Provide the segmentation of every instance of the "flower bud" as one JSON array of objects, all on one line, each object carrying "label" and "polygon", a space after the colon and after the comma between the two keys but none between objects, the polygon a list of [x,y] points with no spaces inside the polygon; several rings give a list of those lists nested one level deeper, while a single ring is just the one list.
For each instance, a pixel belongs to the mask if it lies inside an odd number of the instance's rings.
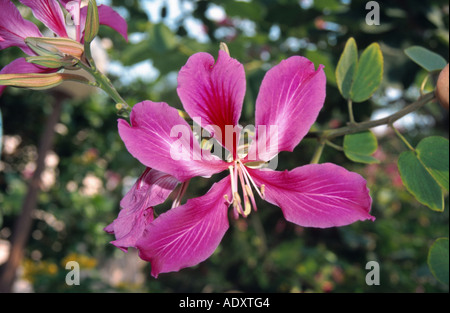
[{"label": "flower bud", "polygon": [[35,90],[42,90],[49,89],[55,87],[59,85],[64,81],[76,81],[82,83],[88,83],[89,81],[85,78],[78,75],[58,73],[47,74],[27,73],[21,74],[0,74],[0,85],[7,86],[11,86],[23,88],[27,88]]},{"label": "flower bud", "polygon": [[441,72],[438,79],[436,89],[436,96],[438,100],[442,107],[446,108],[448,111],[449,107],[449,64],[446,65],[446,66]]},{"label": "flower bud", "polygon": [[99,15],[97,5],[95,0],[89,0],[88,2],[88,6],[86,19],[85,30],[85,34],[84,38],[86,44],[92,42],[97,35],[99,30]]},{"label": "flower bud", "polygon": [[69,69],[73,68],[78,61],[78,60],[70,57],[66,57],[62,58],[53,56],[32,56],[26,58],[27,62],[49,68],[57,69],[60,68],[69,68]]},{"label": "flower bud", "polygon": [[42,56],[49,56],[60,57],[71,56],[77,59],[81,59],[84,52],[84,47],[79,42],[66,38],[57,37],[53,38],[45,37],[26,37],[25,42],[37,55]]}]

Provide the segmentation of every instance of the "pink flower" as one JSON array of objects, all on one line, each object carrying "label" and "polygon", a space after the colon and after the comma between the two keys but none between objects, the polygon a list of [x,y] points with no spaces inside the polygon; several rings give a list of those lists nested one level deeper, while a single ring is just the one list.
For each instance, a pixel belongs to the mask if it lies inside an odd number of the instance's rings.
[{"label": "pink flower", "polygon": [[[87,12],[87,7],[81,7],[81,0],[60,0],[60,4],[57,0],[19,0],[22,4],[28,6],[32,11],[35,18],[39,20],[51,31],[58,37],[66,38],[70,38],[80,43],[84,43],[84,30]],[[25,39],[29,37],[44,37],[36,25],[22,17],[19,11],[10,0],[0,0],[0,50],[15,46],[20,48],[26,54],[30,56],[37,54],[26,44]],[[100,24],[109,26],[121,34],[127,41],[127,23],[121,16],[110,7],[101,4],[98,8]],[[27,62],[25,58],[18,58],[3,68],[0,72],[0,74],[45,73],[57,72],[57,69],[51,69],[33,64]],[[74,24],[74,34],[69,37],[70,29],[66,23],[65,15],[61,5],[69,12],[72,19],[69,24]],[[5,86],[0,86],[0,95],[3,90]]]},{"label": "pink flower", "polygon": [[[262,166],[282,151],[292,151],[309,131],[324,103],[326,79],[322,67],[315,70],[313,63],[303,57],[290,57],[268,71],[262,83],[256,103],[256,133],[248,148],[238,146],[239,137],[229,130],[238,128],[246,86],[244,66],[221,50],[216,63],[208,53],[198,53],[192,56],[181,70],[178,77],[178,94],[186,112],[200,122],[231,155],[226,161],[205,151],[195,139],[189,126],[176,110],[165,103],[145,101],[135,105],[130,116],[131,125],[124,120],[119,120],[119,133],[129,152],[143,164],[149,168],[122,201],[123,210],[107,230],[115,234],[117,240],[113,243],[121,248],[136,247],[141,258],[152,263],[152,276],[196,265],[205,260],[214,252],[228,228],[228,207],[232,205],[235,218],[248,216],[252,208],[256,211],[255,194],[281,208],[286,220],[301,226],[322,228],[347,225],[359,220],[375,220],[369,213],[372,201],[364,179],[359,175],[333,164],[315,164],[302,166],[290,171],[279,172]],[[162,203],[179,182],[184,184],[196,176],[208,177],[225,170],[229,171],[229,175],[213,185],[205,195],[192,199],[179,206],[179,196],[173,208],[153,219],[152,206]],[[279,139],[273,143],[272,138],[265,133],[265,127],[274,127]]]}]

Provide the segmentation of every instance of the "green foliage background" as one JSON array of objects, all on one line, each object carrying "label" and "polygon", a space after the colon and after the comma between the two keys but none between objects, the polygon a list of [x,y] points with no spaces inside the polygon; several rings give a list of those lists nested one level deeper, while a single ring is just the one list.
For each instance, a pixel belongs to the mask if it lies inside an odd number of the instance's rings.
[{"label": "green foliage background", "polygon": [[[402,185],[396,165],[399,154],[407,149],[396,135],[388,132],[379,139],[379,150],[375,153],[381,164],[364,165],[350,162],[343,153],[327,147],[320,161],[337,163],[367,178],[373,201],[372,214],[377,218],[375,222],[360,222],[349,226],[322,230],[301,228],[286,222],[278,208],[259,200],[258,211],[246,219],[230,220],[230,228],[218,249],[211,258],[197,266],[175,273],[163,274],[156,280],[150,277],[150,266],[136,261],[138,257],[130,250],[129,257],[108,243],[114,239],[102,230],[119,214],[119,202],[127,188],[126,182],[138,177],[145,168],[128,154],[117,133],[117,117],[114,105],[103,93],[94,93],[89,98],[65,100],[54,152],[59,158],[54,185],[39,194],[38,213],[35,219],[23,266],[24,278],[31,282],[33,290],[43,292],[121,291],[150,292],[220,292],[234,290],[249,292],[448,292],[448,285],[438,282],[431,274],[427,264],[427,252],[435,239],[449,236],[448,194],[444,213],[433,212],[417,202]],[[317,64],[325,64],[327,77],[327,100],[316,125],[317,129],[343,125],[348,121],[347,106],[336,85],[335,69],[348,37],[354,37],[361,51],[374,42],[380,43],[385,62],[382,86],[371,100],[353,105],[356,121],[368,120],[379,109],[397,110],[407,103],[415,100],[425,72],[408,58],[402,50],[413,45],[420,45],[448,58],[449,4],[445,1],[378,1],[381,9],[381,26],[368,26],[365,22],[367,1],[314,0],[192,1],[178,0],[183,13],[175,20],[170,18],[172,8],[163,0],[158,21],[151,20],[143,8],[143,0],[114,1],[109,2],[128,18],[129,34],[139,34],[129,44],[108,28],[100,27],[100,37],[112,39],[113,46],[108,51],[110,59],[127,67],[149,60],[159,72],[154,80],[136,79],[122,76],[112,77],[114,84],[131,105],[146,99],[165,102],[182,109],[176,93],[176,73],[192,53],[203,51],[216,55],[220,41],[227,42],[232,56],[245,65],[247,77],[247,91],[241,123],[253,123],[255,100],[265,71],[291,55],[304,55]],[[5,136],[20,136],[20,146],[12,153],[3,153],[0,168],[0,208],[4,223],[0,225],[0,240],[8,240],[14,220],[18,216],[27,186],[28,164],[34,160],[41,130],[54,101],[51,93],[8,88],[0,100]],[[418,113],[405,135],[414,147],[422,139],[431,135],[448,136],[448,112],[435,103],[431,103]],[[316,143],[315,139],[306,139],[291,153],[281,153],[278,170],[290,169],[310,162]],[[81,286],[66,286],[65,262],[69,256],[81,261],[82,277]],[[195,18],[204,25],[207,41],[201,43],[187,33],[186,18]],[[365,264],[373,260],[380,263],[381,282],[380,286],[367,286]],[[82,193],[85,176],[95,176],[103,182],[100,192],[90,196]],[[205,194],[212,182],[199,178],[191,182],[187,197]],[[228,18],[220,23],[208,19],[207,10],[213,5],[222,6]],[[2,67],[21,54],[21,50],[12,48],[0,52],[0,63]],[[387,97],[392,86],[400,93],[395,99]]]}]

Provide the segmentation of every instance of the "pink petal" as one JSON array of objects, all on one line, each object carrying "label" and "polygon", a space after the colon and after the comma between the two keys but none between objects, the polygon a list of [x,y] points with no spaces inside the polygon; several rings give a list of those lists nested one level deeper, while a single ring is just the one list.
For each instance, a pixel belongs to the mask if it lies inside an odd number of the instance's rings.
[{"label": "pink petal", "polygon": [[137,243],[140,257],[144,260],[151,262],[152,274],[155,278],[161,273],[176,271],[186,267],[194,266],[210,257],[217,247],[222,239],[229,226],[227,214],[228,202],[224,199],[225,194],[231,199],[230,179],[227,177],[218,183],[214,184],[207,194],[201,197],[189,200],[186,204],[172,209],[161,215],[148,225],[143,237]]},{"label": "pink petal", "polygon": [[[99,20],[99,24],[107,26],[113,29],[123,36],[126,41],[128,41],[128,26],[126,20],[118,13],[112,8],[106,5],[98,5]],[[81,31],[84,32],[87,13],[87,6],[82,7],[78,14],[78,18],[79,18]],[[77,15],[74,15],[74,20],[77,16]]]},{"label": "pink petal", "polygon": [[66,29],[65,18],[61,6],[57,0],[42,0],[38,1],[34,0],[20,0],[21,3],[31,8],[32,11],[35,17],[56,34],[61,37],[68,37]]},{"label": "pink petal", "polygon": [[127,247],[136,247],[136,241],[141,237],[146,226],[153,221],[153,207],[162,203],[165,201],[178,184],[177,180],[171,176],[153,169],[147,168],[131,189],[122,200],[120,204],[122,208],[117,219],[111,224],[105,228],[105,231],[115,234],[116,240],[111,242],[113,244],[124,251],[127,251]]},{"label": "pink petal", "polygon": [[114,234],[114,220],[112,223],[106,226],[103,230],[108,233],[110,234]]},{"label": "pink petal", "polygon": [[36,25],[22,17],[19,11],[10,0],[0,0],[0,36],[3,40],[0,41],[0,49],[5,49],[12,46],[16,46],[22,49],[27,55],[35,55],[35,53],[28,47],[24,41],[25,38],[30,37],[41,37],[42,35]]},{"label": "pink petal", "polygon": [[59,0],[61,4],[65,7],[67,7],[67,5],[71,3],[71,2],[81,4],[82,0]]},{"label": "pink petal", "polygon": [[[255,149],[258,143],[266,151],[257,150],[256,159],[268,161],[281,151],[292,151],[307,133],[315,121],[324,103],[326,92],[326,78],[322,66],[316,71],[312,62],[303,57],[294,56],[285,60],[267,72],[262,82],[256,102],[255,124],[257,133],[252,149]],[[264,136],[261,126],[266,128],[267,135],[271,127],[275,126],[277,130],[278,144],[269,143],[270,136]],[[254,151],[248,155],[255,155]]]},{"label": "pink petal", "polygon": [[[6,65],[0,72],[0,74],[11,74],[34,73],[52,73],[57,71],[57,69],[51,69],[43,67],[30,63],[27,62],[25,58],[19,58]],[[0,86],[0,96],[6,87],[7,86]]]},{"label": "pink petal", "polygon": [[81,5],[82,0],[59,0],[60,4],[61,3],[66,9],[69,4],[70,6],[70,3],[76,3],[80,5]]},{"label": "pink petal", "polygon": [[126,20],[118,13],[110,7],[105,5],[98,6],[99,17],[99,21],[101,25],[107,26],[115,30],[124,37],[125,40],[128,41],[128,26]]},{"label": "pink petal", "polygon": [[337,165],[328,163],[308,165],[284,172],[257,170],[248,170],[258,185],[265,184],[265,200],[281,208],[287,220],[304,227],[317,227],[322,228],[347,225],[359,220],[372,220],[376,219],[369,214],[372,201],[364,178]]},{"label": "pink petal", "polygon": [[144,165],[172,175],[181,182],[183,182],[195,176],[202,176],[207,177],[227,169],[228,165],[227,163],[213,156],[209,156],[206,152],[202,154],[198,142],[194,139],[192,131],[187,122],[181,117],[176,109],[171,107],[165,103],[157,103],[149,101],[145,101],[135,105],[130,116],[131,126],[124,120],[119,120],[119,133],[129,152]]},{"label": "pink petal", "polygon": [[[224,51],[219,51],[219,55],[216,63],[211,55],[207,53],[197,53],[190,57],[186,64],[180,71],[178,77],[178,94],[187,113],[193,118],[201,118],[201,126],[214,134],[217,140],[230,151],[234,148],[231,141],[227,146],[224,138],[227,124],[231,131],[238,123],[242,108],[246,85],[244,67],[238,61],[232,58]],[[220,134],[212,127],[207,126],[217,126],[220,130]]]}]

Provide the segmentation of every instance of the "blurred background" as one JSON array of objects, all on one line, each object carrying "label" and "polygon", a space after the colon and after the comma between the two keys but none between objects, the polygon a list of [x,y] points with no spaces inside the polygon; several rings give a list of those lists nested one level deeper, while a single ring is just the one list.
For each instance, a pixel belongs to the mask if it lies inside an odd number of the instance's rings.
[{"label": "blurred background", "polygon": [[[407,149],[394,133],[383,127],[374,130],[379,140],[379,148],[375,156],[382,162],[373,165],[356,164],[347,159],[343,153],[327,147],[320,162],[332,162],[359,173],[367,179],[373,200],[372,214],[377,218],[375,222],[359,222],[349,226],[322,230],[299,227],[285,221],[280,209],[257,199],[258,211],[246,219],[230,220],[230,228],[216,252],[202,264],[176,273],[161,274],[156,281],[150,275],[150,265],[140,260],[133,248],[126,254],[108,243],[114,238],[102,230],[118,216],[120,199],[145,168],[127,152],[117,133],[117,111],[112,101],[102,92],[70,85],[46,92],[7,88],[0,100],[4,131],[0,170],[0,267],[7,260],[14,227],[27,201],[28,185],[37,166],[39,148],[46,144],[50,147],[44,161],[30,227],[24,227],[26,245],[13,288],[15,292],[219,292],[232,291],[255,292],[448,292],[448,286],[436,281],[427,265],[427,252],[435,239],[449,236],[448,199],[443,213],[435,212],[420,204],[407,192],[398,173],[397,162],[399,154]],[[177,73],[191,54],[205,50],[216,57],[220,42],[227,43],[232,56],[244,64],[247,77],[247,90],[241,124],[253,124],[254,104],[264,72],[291,55],[305,55],[317,65],[324,64],[327,77],[327,100],[314,128],[323,129],[343,126],[348,120],[347,106],[336,86],[334,71],[347,39],[354,36],[361,51],[374,41],[381,45],[385,61],[383,84],[371,100],[354,105],[356,121],[379,118],[393,113],[418,98],[421,82],[427,73],[405,56],[403,49],[418,44],[449,59],[449,3],[441,0],[380,1],[380,25],[366,25],[366,0],[262,0],[234,1],[142,0],[96,1],[100,4],[112,5],[129,23],[129,43],[109,29],[102,27],[95,45],[97,58],[123,97],[131,104],[145,100],[164,101],[177,108],[182,108],[176,92]],[[436,103],[430,103],[421,110],[404,118],[396,125],[413,145],[429,135],[449,136],[448,112]],[[293,153],[282,153],[279,158],[279,171],[310,163],[317,141],[305,138]],[[67,286],[65,279],[69,271],[64,267],[69,260],[78,261],[81,271],[80,286]],[[365,281],[368,261],[377,261],[380,266],[380,286],[368,286]],[[199,178],[190,183],[186,198],[202,195],[211,187],[211,181]],[[0,68],[23,54],[20,49],[10,48],[0,52]],[[53,125],[54,141],[43,133],[57,107],[62,111]],[[29,10],[21,6],[22,15],[36,22]],[[432,80],[426,88],[432,90]]]}]

